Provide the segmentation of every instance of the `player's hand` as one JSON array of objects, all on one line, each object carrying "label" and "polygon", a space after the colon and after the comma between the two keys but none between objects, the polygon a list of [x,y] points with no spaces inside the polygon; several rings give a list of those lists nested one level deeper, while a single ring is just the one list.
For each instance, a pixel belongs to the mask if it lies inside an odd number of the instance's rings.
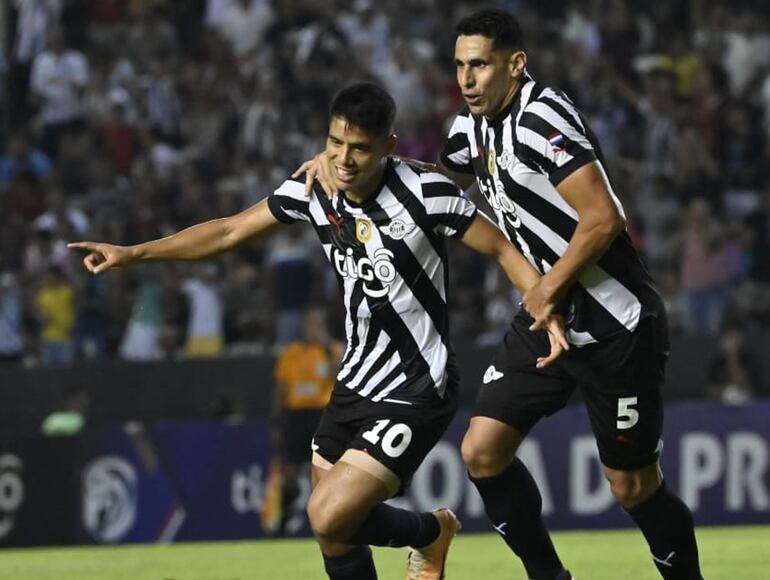
[{"label": "player's hand", "polygon": [[534,331],[543,329],[547,329],[548,322],[558,302],[557,296],[547,288],[546,284],[543,283],[546,277],[543,277],[524,294],[520,304],[534,319],[534,323],[530,326],[529,330]]},{"label": "player's hand", "polygon": [[94,274],[99,274],[113,268],[116,268],[127,265],[132,261],[132,255],[131,250],[127,247],[108,244],[83,241],[85,242],[75,242],[67,244],[67,248],[83,250],[89,252],[83,260],[83,264],[88,271]]},{"label": "player's hand", "polygon": [[305,190],[306,197],[311,195],[314,181],[318,181],[329,199],[333,196],[336,191],[332,176],[332,171],[327,156],[325,152],[321,152],[315,156],[312,160],[306,161],[291,175],[294,179],[304,172],[306,177]]},{"label": "player's hand", "polygon": [[538,357],[536,364],[536,368],[543,368],[547,366],[562,355],[564,351],[569,350],[569,344],[566,338],[564,320],[560,315],[551,315],[546,323],[545,327],[547,331],[550,345],[550,354],[546,357]]}]

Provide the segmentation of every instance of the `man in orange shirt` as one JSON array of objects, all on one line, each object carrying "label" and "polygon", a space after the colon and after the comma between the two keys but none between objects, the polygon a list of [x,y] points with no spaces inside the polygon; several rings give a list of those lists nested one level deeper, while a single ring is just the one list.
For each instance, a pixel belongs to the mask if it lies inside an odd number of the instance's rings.
[{"label": "man in orange shirt", "polygon": [[342,356],[342,345],[328,336],[324,314],[319,310],[311,310],[305,315],[302,339],[287,345],[280,354],[275,369],[275,376],[277,389],[274,398],[274,417],[276,424],[274,435],[282,470],[282,518],[280,532],[284,532],[287,521],[292,514],[291,508],[300,493],[299,476],[302,466],[310,461],[312,438],[320,419],[323,409],[329,401],[334,386],[335,378]]}]

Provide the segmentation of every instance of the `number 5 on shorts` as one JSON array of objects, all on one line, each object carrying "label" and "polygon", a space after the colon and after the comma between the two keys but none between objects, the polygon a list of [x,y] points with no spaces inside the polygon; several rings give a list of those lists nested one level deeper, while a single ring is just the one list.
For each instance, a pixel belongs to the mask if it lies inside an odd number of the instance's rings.
[{"label": "number 5 on shorts", "polygon": [[[385,433],[380,444],[381,448],[389,457],[396,458],[403,454],[410,443],[412,438],[412,432],[409,426],[398,423],[391,426]],[[378,420],[373,428],[363,433],[361,437],[375,445],[380,442],[380,434],[390,423],[389,419]]]},{"label": "number 5 on shorts", "polygon": [[639,398],[635,397],[618,398],[618,409],[617,413],[618,419],[616,423],[616,428],[622,430],[631,428],[639,421],[639,414],[637,410],[632,408],[632,406],[637,404]]}]

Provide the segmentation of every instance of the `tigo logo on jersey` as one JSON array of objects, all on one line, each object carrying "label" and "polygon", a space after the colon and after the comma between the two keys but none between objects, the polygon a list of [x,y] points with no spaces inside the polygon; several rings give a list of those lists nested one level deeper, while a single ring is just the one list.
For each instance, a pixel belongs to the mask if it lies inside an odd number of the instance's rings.
[{"label": "tigo logo on jersey", "polygon": [[[396,269],[392,262],[394,255],[390,250],[381,247],[375,251],[371,260],[367,255],[355,260],[352,248],[348,248],[344,254],[335,247],[332,252],[332,261],[339,275],[345,278],[364,281],[363,290],[366,295],[375,298],[380,298],[388,294],[389,284],[396,278]],[[375,279],[382,283],[382,288],[376,288],[369,285]]]},{"label": "tigo logo on jersey", "polygon": [[554,132],[548,136],[548,140],[554,152],[561,151],[566,143],[566,139],[563,134],[558,132]]},{"label": "tigo logo on jersey", "polygon": [[399,219],[393,219],[388,225],[378,227],[381,233],[395,240],[401,240],[414,230],[415,224],[411,223],[407,223]]},{"label": "tigo logo on jersey", "polygon": [[362,243],[366,243],[371,239],[372,233],[372,223],[370,220],[363,218],[356,218],[355,222],[356,224],[356,236],[358,240]]}]

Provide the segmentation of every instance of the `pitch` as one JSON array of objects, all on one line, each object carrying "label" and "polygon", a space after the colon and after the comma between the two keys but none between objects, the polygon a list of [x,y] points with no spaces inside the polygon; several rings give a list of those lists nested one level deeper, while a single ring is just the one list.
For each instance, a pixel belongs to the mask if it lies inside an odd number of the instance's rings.
[{"label": "pitch", "polygon": [[[0,580],[251,580],[324,579],[322,564],[316,547],[311,540],[265,540],[253,541],[127,546],[0,550]],[[579,580],[659,580],[658,576],[647,554],[644,541],[636,530],[555,532],[554,539],[562,557]],[[744,526],[740,527],[706,527],[697,529],[704,577],[710,580],[758,580],[770,577],[770,526]],[[523,569],[505,550],[501,541],[492,534],[461,534],[454,542],[448,561],[448,580],[526,578]],[[406,549],[374,549],[380,580],[400,579],[404,576]]]}]

